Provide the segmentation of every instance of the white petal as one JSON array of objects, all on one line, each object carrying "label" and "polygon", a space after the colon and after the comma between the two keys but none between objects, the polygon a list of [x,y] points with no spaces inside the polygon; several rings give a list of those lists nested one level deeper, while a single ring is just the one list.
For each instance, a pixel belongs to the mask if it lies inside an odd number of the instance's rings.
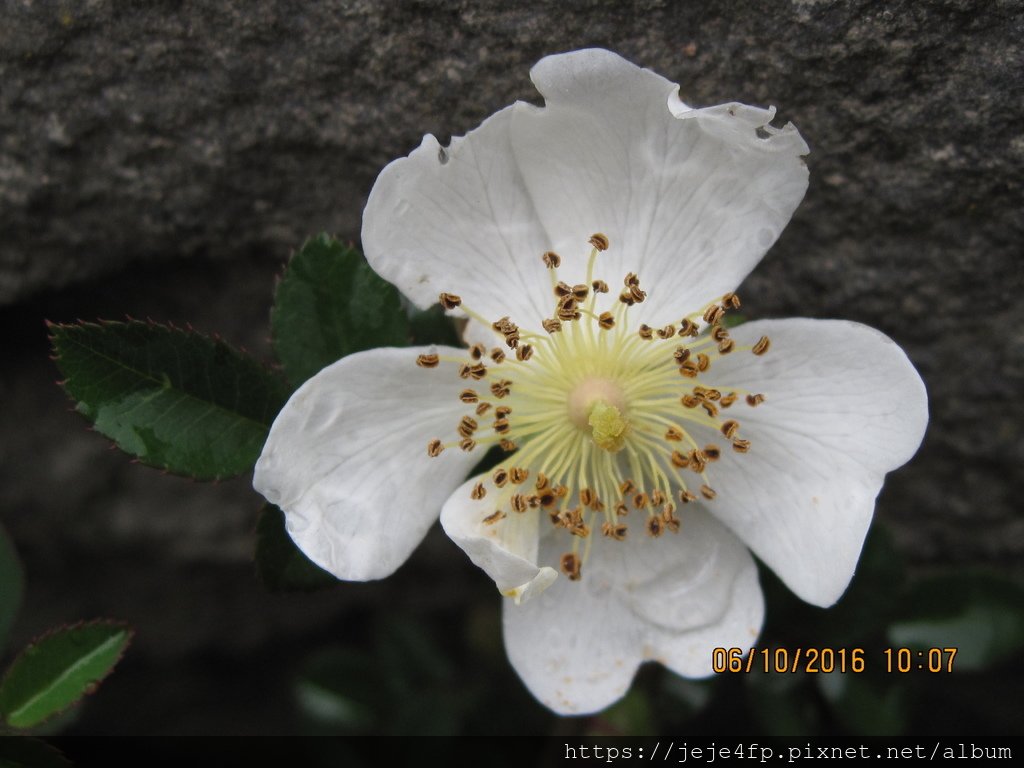
[{"label": "white petal", "polygon": [[[431,459],[425,449],[431,438],[452,439],[464,408],[457,395],[467,383],[459,378],[453,364],[443,362],[436,370],[417,367],[414,360],[426,348],[381,349],[353,354],[324,369],[295,392],[276,419],[255,470],[254,487],[285,512],[288,533],[311,560],[343,580],[368,580],[386,577],[405,561],[438,516],[442,503],[480,457],[455,449]],[[463,354],[460,350],[439,348],[439,354]]]},{"label": "white petal", "polygon": [[554,239],[553,246],[569,264],[568,256],[589,251],[585,244],[591,233],[602,232],[610,238],[611,248],[599,257],[599,274],[611,284],[632,270],[650,292],[644,318],[652,326],[669,322],[736,287],[778,237],[807,189],[807,170],[801,156],[809,151],[794,127],[763,129],[775,112],[733,103],[694,111],[679,102],[676,85],[605,50],[587,50],[543,58],[530,73],[546,102],[543,109],[517,103],[511,132],[513,149],[542,223]]},{"label": "white petal", "polygon": [[497,113],[463,137],[455,137],[448,148],[442,148],[432,135],[425,136],[419,149],[391,163],[380,174],[370,194],[363,218],[362,241],[369,264],[421,308],[437,303],[439,292],[459,294],[469,307],[493,321],[507,314],[519,324],[532,323],[534,328],[551,308],[549,279],[541,260],[548,243],[524,186],[509,143],[508,130],[512,114],[510,107]]},{"label": "white petal", "polygon": [[[516,606],[509,600],[504,607],[504,634],[510,660],[528,688],[546,706],[563,714],[582,714],[602,710],[625,693],[641,661],[656,660],[680,674],[693,677],[706,676],[712,673],[712,650],[716,647],[751,647],[763,620],[763,603],[754,562],[746,548],[727,529],[700,510],[689,505],[681,513],[682,529],[678,534],[666,533],[656,540],[646,536],[638,513],[625,542],[596,539],[579,582],[562,578],[527,604]],[[542,562],[554,562],[572,545],[561,531],[543,537],[540,555]]]},{"label": "white petal", "polygon": [[737,533],[803,600],[828,607],[840,597],[853,574],[885,474],[909,460],[921,442],[928,419],[926,388],[902,349],[882,333],[863,325],[843,321],[797,319],[746,323],[732,333],[738,343],[754,343],[762,334],[771,338],[771,348],[763,358],[737,351],[713,363],[708,375],[713,385],[724,390],[734,387],[765,394],[765,403],[750,409],[740,400],[725,414],[740,421],[739,437],[751,440],[750,452],[742,455],[724,449],[722,459],[709,469],[709,479],[719,496],[707,507]]},{"label": "white petal", "polygon": [[[501,592],[518,603],[531,598],[546,589],[558,576],[552,568],[537,566],[538,533],[538,514],[533,510],[523,513],[514,513],[506,504],[504,510],[506,518],[485,524],[484,519],[496,511],[497,506],[495,500],[499,493],[490,480],[482,476],[472,479],[455,491],[442,508],[441,523],[449,537],[468,554],[472,561],[492,578]],[[483,499],[475,500],[471,498],[471,489],[482,481],[488,493]]]}]

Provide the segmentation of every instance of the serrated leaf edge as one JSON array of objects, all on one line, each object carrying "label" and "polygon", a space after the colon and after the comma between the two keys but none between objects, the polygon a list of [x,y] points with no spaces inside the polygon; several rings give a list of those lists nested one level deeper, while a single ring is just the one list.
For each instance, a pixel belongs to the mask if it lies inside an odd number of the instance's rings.
[{"label": "serrated leaf edge", "polygon": [[[18,662],[28,651],[42,642],[58,634],[82,628],[105,625],[114,628],[120,628],[126,631],[121,649],[105,674],[95,680],[87,687],[82,696],[69,703],[64,707],[54,711],[38,722],[25,728],[14,726],[8,722],[10,713],[0,712],[0,722],[18,731],[24,731],[40,726],[79,703],[85,696],[92,695],[113,671],[124,656],[135,635],[135,629],[125,621],[105,619],[86,620],[57,626],[32,639],[15,657],[7,668],[0,682],[0,691],[4,688],[11,674]],[[37,700],[40,695],[36,695],[30,702]],[[62,674],[58,681],[64,678]],[[24,704],[20,709],[24,710]]]},{"label": "serrated leaf edge", "polygon": [[[79,320],[69,323],[44,321],[48,329],[104,328],[111,326],[142,326],[159,329],[168,332],[182,332],[191,334],[225,349],[237,359],[253,363],[282,385],[282,392],[293,392],[292,388],[279,365],[272,366],[241,349],[234,347],[216,334],[209,334],[195,330],[189,323],[183,329],[170,322],[161,323],[149,319],[142,321],[126,315],[125,321],[101,319],[90,321]],[[177,471],[168,464],[148,461],[132,455],[117,445],[116,441],[111,441],[110,447],[132,457],[132,462],[178,477],[203,482],[217,482],[244,474],[217,474],[209,476],[197,476]],[[78,408],[80,402],[67,389],[68,377],[56,382],[74,406],[71,410],[90,423],[90,430],[102,434],[93,428],[94,422]],[[54,353],[49,356],[60,368],[61,357],[57,349],[56,334],[52,331],[47,338]],[[240,414],[240,418],[268,429],[271,425]],[[141,376],[159,383],[148,375],[134,369],[129,369]]]}]

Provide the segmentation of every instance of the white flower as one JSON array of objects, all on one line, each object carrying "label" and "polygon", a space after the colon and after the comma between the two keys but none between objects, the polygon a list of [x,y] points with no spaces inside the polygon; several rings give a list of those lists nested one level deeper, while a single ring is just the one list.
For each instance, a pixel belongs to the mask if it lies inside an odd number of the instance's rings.
[{"label": "white flower", "polygon": [[[404,561],[439,514],[445,530],[510,598],[504,605],[505,640],[511,661],[533,694],[558,713],[599,711],[625,693],[640,662],[654,659],[686,677],[709,675],[713,647],[750,647],[762,625],[763,600],[750,548],[805,601],[827,607],[841,596],[853,573],[884,475],[913,456],[928,420],[923,382],[899,347],[879,332],[851,322],[802,319],[750,322],[728,331],[721,317],[739,305],[733,291],[779,236],[807,188],[806,145],[794,127],[770,127],[774,112],[735,103],[693,110],[678,99],[677,86],[604,50],[588,50],[544,58],[530,73],[546,105],[513,104],[444,149],[429,134],[414,153],[385,167],[371,193],[364,216],[363,243],[370,264],[421,308],[441,300],[456,315],[467,316],[469,349],[379,349],[346,357],[304,384],[277,418],[256,469],[255,488],[285,510],[289,532],[308,557],[340,578],[361,580],[385,577]],[[499,469],[461,483],[486,446],[501,443],[509,452]]]}]

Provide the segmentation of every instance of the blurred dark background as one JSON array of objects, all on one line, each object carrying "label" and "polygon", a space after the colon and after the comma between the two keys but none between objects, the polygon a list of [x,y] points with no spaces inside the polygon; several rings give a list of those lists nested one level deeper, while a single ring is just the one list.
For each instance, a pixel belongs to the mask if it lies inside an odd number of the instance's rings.
[{"label": "blurred dark background", "polygon": [[[779,108],[779,120],[794,122],[810,145],[811,188],[787,231],[740,291],[751,316],[843,317],[878,327],[904,346],[928,386],[932,422],[919,455],[889,479],[878,502],[879,570],[899,560],[908,591],[896,591],[864,565],[863,612],[809,610],[769,582],[769,636],[788,643],[823,644],[822,626],[838,630],[829,643],[854,642],[877,593],[907,594],[929,577],[973,584],[972,600],[986,602],[986,578],[1020,583],[1024,550],[1023,473],[1024,312],[1021,307],[1024,155],[1024,4],[1011,0],[698,2],[592,0],[527,4],[446,0],[281,2],[5,1],[0,11],[0,308],[4,351],[0,375],[0,516],[22,558],[29,590],[7,655],[53,624],[98,616],[122,618],[137,627],[136,641],[118,670],[67,726],[75,733],[289,733],[321,728],[368,732],[440,731],[626,732],[706,722],[708,711],[730,711],[736,726],[772,730],[763,712],[793,703],[792,733],[857,731],[835,703],[842,695],[815,681],[750,683],[733,679],[694,685],[645,667],[635,696],[601,721],[555,721],[523,691],[500,649],[499,599],[489,581],[437,530],[392,580],[301,595],[270,595],[255,578],[251,561],[259,499],[244,478],[207,486],[131,464],[78,416],[59,387],[43,321],[136,317],[187,324],[268,357],[268,316],[276,274],[305,237],[323,230],[358,242],[361,210],[377,172],[428,133],[460,135],[515,99],[537,100],[527,71],[542,55],[587,46],[605,46],[680,83],[683,100],[698,106],[734,100]],[[895,707],[882,732],[967,723],[999,734],[1020,721],[1021,656],[1010,652],[974,670],[897,685],[884,679],[860,707]],[[372,699],[382,690],[406,703],[385,716]],[[876,626],[866,639],[877,651],[893,637]],[[956,702],[941,715],[919,702]],[[916,607],[899,603],[884,608],[898,618]]]}]

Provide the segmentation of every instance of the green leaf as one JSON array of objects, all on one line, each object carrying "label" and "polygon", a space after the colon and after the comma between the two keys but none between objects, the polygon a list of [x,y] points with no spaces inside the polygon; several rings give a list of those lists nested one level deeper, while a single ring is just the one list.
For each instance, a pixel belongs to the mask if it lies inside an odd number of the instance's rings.
[{"label": "green leaf", "polygon": [[24,588],[24,582],[22,570],[19,559],[12,543],[5,530],[0,525],[0,653],[5,646],[10,629],[21,605]]},{"label": "green leaf", "polygon": [[21,729],[33,727],[70,706],[88,693],[92,693],[118,662],[131,639],[132,630],[120,622],[99,621],[54,630],[28,646],[13,662],[0,685],[0,716],[10,726]]},{"label": "green leaf", "polygon": [[19,735],[19,736],[0,737],[0,768],[72,768],[72,763],[58,750],[43,740]]},{"label": "green leaf", "polygon": [[268,504],[262,508],[257,524],[255,563],[259,578],[269,591],[310,591],[338,584],[335,577],[312,562],[298,549],[285,529],[283,512],[275,506]]},{"label": "green leaf", "polygon": [[816,675],[814,679],[823,695],[832,707],[836,719],[851,733],[867,736],[896,736],[905,733],[907,722],[906,691],[890,676],[886,677],[874,676],[869,672],[865,674],[834,673]]},{"label": "green leaf", "polygon": [[134,322],[52,326],[52,340],[68,394],[77,401],[77,409],[93,422],[97,430],[146,464],[198,479],[215,479],[244,473],[253,467],[265,441],[269,426],[287,398],[287,386],[258,362],[218,340],[161,324]]},{"label": "green leaf", "polygon": [[461,347],[463,343],[454,319],[446,315],[442,306],[438,304],[430,308],[413,312],[409,320],[411,341],[415,345],[427,345],[434,344]]},{"label": "green leaf", "polygon": [[634,685],[623,698],[619,700],[591,720],[586,731],[587,735],[603,737],[632,736],[653,736],[657,734],[657,723],[648,696],[641,686]]},{"label": "green leaf", "polygon": [[957,648],[952,668],[958,672],[983,669],[1006,659],[1024,649],[1024,590],[1015,584],[993,575],[974,573],[952,573],[926,580],[916,585],[904,601],[913,610],[889,627],[888,638],[893,647],[908,647],[924,651],[933,648]]},{"label": "green leaf", "polygon": [[296,694],[301,711],[314,722],[338,732],[347,733],[370,733],[378,721],[378,710],[382,693],[373,658],[364,653],[341,648],[319,651],[306,662],[296,682]]},{"label": "green leaf", "polygon": [[409,333],[408,319],[401,305],[399,291],[374,273],[357,250],[322,234],[307,241],[292,258],[277,289],[271,319],[274,349],[289,379],[296,387],[328,365],[351,353],[377,347],[406,345]]}]

